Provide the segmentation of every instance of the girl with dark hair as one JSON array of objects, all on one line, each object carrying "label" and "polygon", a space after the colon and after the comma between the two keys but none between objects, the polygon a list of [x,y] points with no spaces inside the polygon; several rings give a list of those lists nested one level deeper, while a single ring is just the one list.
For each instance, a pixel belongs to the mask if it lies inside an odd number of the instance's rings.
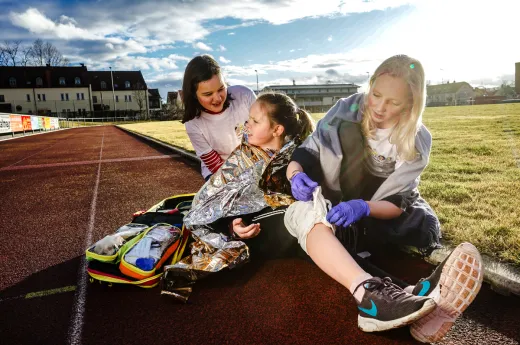
[{"label": "girl with dark hair", "polygon": [[248,246],[253,260],[262,257],[284,257],[305,254],[294,237],[286,230],[283,220],[287,206],[295,201],[291,195],[291,186],[285,177],[287,166],[293,151],[314,129],[314,123],[309,114],[297,107],[293,100],[284,94],[271,92],[260,95],[251,108],[242,143],[234,150],[218,172],[213,175],[195,196],[191,210],[184,220],[186,225],[196,230],[198,226],[209,227],[214,231],[223,233],[244,241]]},{"label": "girl with dark hair", "polygon": [[194,57],[187,65],[183,79],[182,98],[184,104],[185,112],[182,122],[185,126],[188,135],[197,155],[201,160],[201,172],[206,181],[212,174],[216,172],[235,147],[241,142],[236,129],[246,121],[251,106],[257,97],[252,90],[244,86],[227,86],[222,76],[220,66],[209,54]]}]

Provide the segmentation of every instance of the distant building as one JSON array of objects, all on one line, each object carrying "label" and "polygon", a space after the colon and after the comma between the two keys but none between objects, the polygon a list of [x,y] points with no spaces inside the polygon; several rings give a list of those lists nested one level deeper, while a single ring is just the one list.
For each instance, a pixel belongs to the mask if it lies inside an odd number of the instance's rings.
[{"label": "distant building", "polygon": [[158,89],[148,89],[148,94],[150,110],[161,110],[161,97]]},{"label": "distant building", "polygon": [[515,63],[515,91],[517,95],[520,95],[520,62],[516,62],[518,63]]},{"label": "distant building", "polygon": [[183,90],[180,90],[176,91],[172,91],[167,93],[167,104],[174,105],[179,108],[182,109],[183,109],[183,105],[181,97],[182,91]]},{"label": "distant building", "polygon": [[498,90],[496,89],[490,89],[482,87],[478,87],[474,89],[475,93],[475,97],[474,102],[475,105],[488,104],[494,104],[499,103],[504,100],[506,99],[506,97],[498,94]]},{"label": "distant building", "polygon": [[[149,108],[146,94],[147,86],[140,71],[114,71],[111,75],[110,71],[88,71],[86,66],[74,67],[56,67],[47,65],[31,67],[17,66],[6,66],[0,67],[0,112],[27,114],[35,114],[65,116],[90,116],[96,111],[132,111],[145,110]],[[141,93],[145,95],[142,102],[139,101]],[[112,88],[112,78],[115,84]]]},{"label": "distant building", "polygon": [[293,81],[293,85],[272,85],[265,87],[262,91],[272,90],[284,92],[295,101],[298,106],[310,112],[325,112],[331,108],[340,98],[345,98],[353,94],[357,93],[360,86],[353,84],[328,84],[306,85],[296,85]]},{"label": "distant building", "polygon": [[[90,80],[92,92],[93,111],[107,110],[112,111],[146,111],[149,107],[147,92],[147,86],[140,71],[113,71],[111,76],[111,71],[89,71],[88,73]],[[112,90],[112,78],[114,85]]]},{"label": "distant building", "polygon": [[466,82],[455,82],[451,83],[449,82],[445,84],[433,85],[427,85],[427,95],[426,106],[441,106],[462,105],[473,104],[475,97],[475,92],[470,84]]}]

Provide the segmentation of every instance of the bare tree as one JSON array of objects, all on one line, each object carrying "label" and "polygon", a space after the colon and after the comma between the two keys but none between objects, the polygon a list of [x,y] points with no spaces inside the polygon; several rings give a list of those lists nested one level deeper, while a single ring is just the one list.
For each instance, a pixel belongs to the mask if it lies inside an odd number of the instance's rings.
[{"label": "bare tree", "polygon": [[49,42],[46,42],[43,47],[43,48],[45,63],[50,65],[51,66],[63,66],[67,64],[68,60],[64,59],[63,56],[55,46]]},{"label": "bare tree", "polygon": [[31,65],[32,55],[33,55],[32,48],[31,46],[24,46],[26,47],[22,47],[22,49],[20,53],[19,62],[20,65],[23,66],[29,66]]},{"label": "bare tree", "polygon": [[18,53],[20,49],[21,41],[8,41],[6,40],[1,46],[0,50],[1,49],[7,62],[7,65],[16,66],[18,62]]},{"label": "bare tree", "polygon": [[53,66],[65,66],[69,64],[69,60],[63,57],[60,51],[50,42],[45,42],[40,39],[36,39],[32,45],[26,46],[22,45],[20,41],[9,41],[7,40],[0,44],[0,66],[43,66],[46,64]]},{"label": "bare tree", "polygon": [[184,114],[184,110],[176,103],[165,103],[167,104],[163,104],[163,109],[162,107],[163,115],[164,113],[163,119],[168,120],[180,120],[182,119]]},{"label": "bare tree", "polygon": [[[135,90],[134,88],[133,95],[135,100],[139,108],[140,116],[144,115],[143,114],[143,110],[146,106],[146,102],[147,92],[145,85],[139,82],[138,81],[135,85]],[[145,119],[147,118],[146,113],[144,117]]]},{"label": "bare tree", "polygon": [[7,66],[8,64],[8,60],[6,55],[3,49],[3,47],[0,43],[0,66]]},{"label": "bare tree", "polygon": [[38,39],[33,42],[32,47],[32,64],[36,66],[43,66],[45,61],[44,56],[44,42],[40,39]]}]

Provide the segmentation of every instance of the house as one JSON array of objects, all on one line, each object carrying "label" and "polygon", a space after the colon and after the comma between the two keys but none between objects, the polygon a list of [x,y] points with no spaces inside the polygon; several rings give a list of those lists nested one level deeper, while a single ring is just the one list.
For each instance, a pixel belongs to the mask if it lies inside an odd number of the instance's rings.
[{"label": "house", "polygon": [[177,90],[179,91],[172,91],[167,93],[167,104],[174,105],[178,108],[180,109],[184,109],[183,103],[181,98],[182,96],[182,90]]},{"label": "house", "polygon": [[147,86],[140,71],[88,71],[87,67],[82,64],[78,67],[32,66],[0,66],[0,112],[26,114],[36,114],[58,116],[93,116],[95,112],[100,111],[96,116],[100,116],[107,111],[129,112],[144,111],[148,109],[148,98],[146,94]]},{"label": "house", "polygon": [[143,112],[149,108],[147,93],[147,86],[140,71],[90,71],[88,74],[92,91],[92,95],[93,111],[97,112],[102,111],[134,112],[138,111]]},{"label": "house", "polygon": [[500,103],[501,101],[506,99],[506,97],[502,95],[498,94],[498,90],[496,89],[490,89],[482,87],[476,87],[475,90],[475,99],[474,103],[475,105],[486,104],[493,104]]},{"label": "house", "polygon": [[515,63],[515,91],[517,95],[520,95],[520,62],[516,62],[518,63]]},{"label": "house", "polygon": [[2,66],[0,70],[0,112],[11,113],[34,114],[48,115],[52,113],[73,112],[80,113],[91,110],[91,92],[88,72],[86,66],[76,67],[52,67],[48,66],[24,67]]},{"label": "house", "polygon": [[284,92],[295,101],[298,106],[310,112],[323,112],[327,111],[341,98],[345,98],[353,94],[357,93],[360,86],[353,84],[327,84],[305,85],[297,85],[293,80],[293,85],[271,85],[266,87],[261,91],[266,91],[271,90]]},{"label": "house", "polygon": [[159,89],[148,89],[148,94],[150,110],[161,110],[161,99],[162,99],[159,92]]},{"label": "house", "polygon": [[454,82],[452,83],[448,82],[444,84],[434,85],[427,85],[427,95],[426,106],[441,106],[474,104],[475,92],[469,83],[465,82]]}]

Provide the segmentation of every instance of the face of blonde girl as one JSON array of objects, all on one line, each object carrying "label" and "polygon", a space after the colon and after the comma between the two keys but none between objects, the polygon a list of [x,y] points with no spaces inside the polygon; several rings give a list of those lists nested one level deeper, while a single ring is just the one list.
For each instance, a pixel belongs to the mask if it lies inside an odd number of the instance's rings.
[{"label": "face of blonde girl", "polygon": [[220,75],[214,75],[212,78],[206,81],[203,81],[198,84],[196,94],[198,100],[202,107],[212,112],[221,112],[227,97],[227,89],[225,84]]},{"label": "face of blonde girl", "polygon": [[266,108],[261,106],[259,102],[254,102],[251,108],[248,121],[246,126],[248,133],[248,141],[250,144],[264,148],[268,148],[277,150],[281,148],[280,143],[280,137],[278,134],[280,125],[271,126],[270,120],[266,112]]},{"label": "face of blonde girl", "polygon": [[368,106],[370,110],[370,114],[377,127],[382,129],[394,126],[399,120],[402,114],[409,112],[411,107],[409,87],[405,80],[399,77],[394,77],[388,74],[384,74],[377,77],[370,91],[368,98]]}]

